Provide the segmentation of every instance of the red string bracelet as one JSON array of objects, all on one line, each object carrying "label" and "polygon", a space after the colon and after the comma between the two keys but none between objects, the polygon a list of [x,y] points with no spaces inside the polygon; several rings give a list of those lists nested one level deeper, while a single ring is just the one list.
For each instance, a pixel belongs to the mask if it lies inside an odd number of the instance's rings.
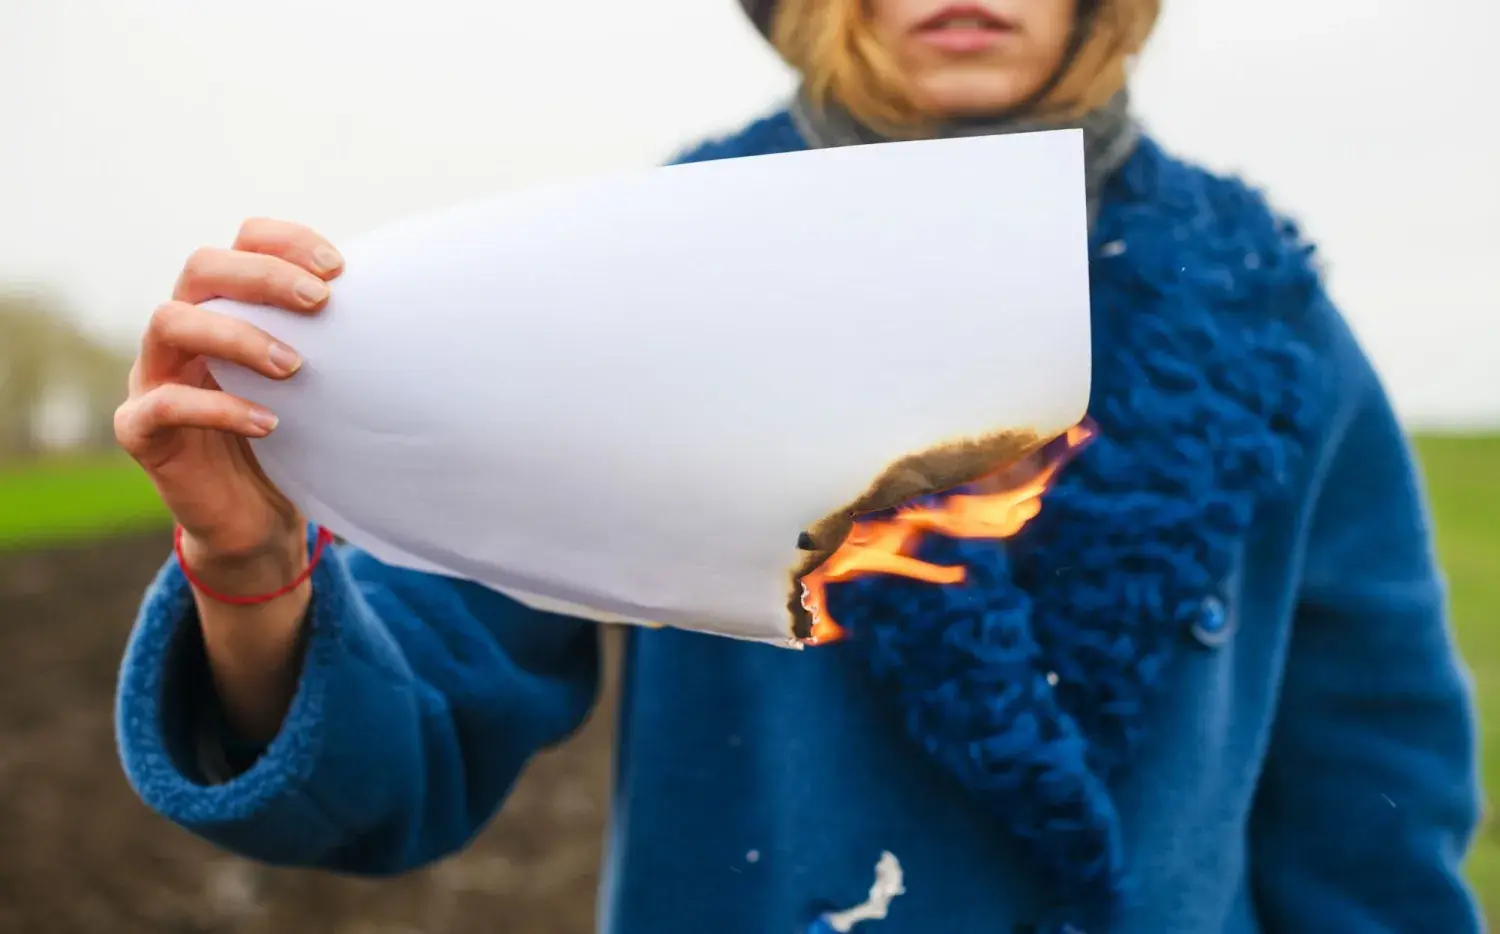
[{"label": "red string bracelet", "polygon": [[191,585],[204,595],[218,602],[239,606],[257,605],[269,602],[294,590],[307,581],[318,564],[326,547],[333,542],[334,536],[327,528],[319,527],[314,549],[304,570],[290,582],[275,591],[258,595],[240,596],[221,594],[205,586],[191,571],[185,558],[182,545],[183,529],[179,524],[174,530],[174,551],[184,575]]}]

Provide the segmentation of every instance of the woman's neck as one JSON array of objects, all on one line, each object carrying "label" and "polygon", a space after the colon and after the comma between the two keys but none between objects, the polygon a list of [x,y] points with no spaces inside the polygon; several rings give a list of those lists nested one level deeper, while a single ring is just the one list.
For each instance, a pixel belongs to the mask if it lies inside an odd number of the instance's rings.
[{"label": "woman's neck", "polygon": [[[925,135],[931,138],[949,138],[1003,134],[1053,129],[1080,128],[1084,133],[1088,215],[1092,226],[1102,189],[1110,177],[1131,155],[1140,136],[1140,130],[1130,111],[1128,92],[1122,90],[1104,106],[1073,120],[1045,120],[1011,116],[989,119],[965,119],[945,123]],[[836,103],[815,106],[799,93],[792,105],[791,112],[796,128],[811,148],[823,148],[890,141],[887,137],[862,124]]]}]

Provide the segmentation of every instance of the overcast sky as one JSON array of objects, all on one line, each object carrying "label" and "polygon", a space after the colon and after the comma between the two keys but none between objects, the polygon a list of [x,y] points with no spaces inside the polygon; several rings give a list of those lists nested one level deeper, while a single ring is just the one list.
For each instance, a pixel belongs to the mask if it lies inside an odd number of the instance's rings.
[{"label": "overcast sky", "polygon": [[[168,289],[183,258],[198,244],[227,242],[242,216],[264,214],[304,220],[340,240],[387,220],[543,179],[657,162],[704,133],[722,131],[776,104],[791,88],[790,76],[741,19],[735,0],[576,0],[566,3],[478,0],[241,0],[0,0],[0,280],[47,284],[61,292],[80,319],[110,338],[128,342]],[[1500,136],[1496,118],[1500,3],[1490,0],[1165,0],[1166,15],[1135,83],[1141,115],[1165,146],[1215,167],[1245,172],[1304,222],[1327,254],[1333,288],[1412,423],[1500,423]]]}]

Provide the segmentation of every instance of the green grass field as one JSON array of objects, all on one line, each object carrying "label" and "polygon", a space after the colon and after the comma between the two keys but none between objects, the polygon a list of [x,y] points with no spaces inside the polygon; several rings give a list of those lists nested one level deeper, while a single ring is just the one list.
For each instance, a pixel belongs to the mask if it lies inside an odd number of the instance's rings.
[{"label": "green grass field", "polygon": [[[1466,660],[1478,687],[1485,744],[1484,765],[1489,801],[1500,810],[1500,455],[1500,436],[1421,438],[1418,443],[1434,512],[1441,556],[1451,584],[1453,619]],[[102,457],[94,459],[45,462],[25,469],[0,470],[0,549],[27,547],[165,523],[166,519],[150,484],[133,464],[121,458]],[[1492,820],[1483,830],[1469,862],[1475,889],[1484,894],[1493,925],[1500,931],[1500,820]]]},{"label": "green grass field", "polygon": [[1440,555],[1450,582],[1453,620],[1463,654],[1475,680],[1479,694],[1486,792],[1492,814],[1470,856],[1470,877],[1485,903],[1491,927],[1500,932],[1500,435],[1477,438],[1420,438],[1419,447],[1434,514]]},{"label": "green grass field", "polygon": [[132,461],[122,455],[46,460],[22,467],[0,468],[0,549],[35,546],[159,525],[169,521],[151,483]]}]

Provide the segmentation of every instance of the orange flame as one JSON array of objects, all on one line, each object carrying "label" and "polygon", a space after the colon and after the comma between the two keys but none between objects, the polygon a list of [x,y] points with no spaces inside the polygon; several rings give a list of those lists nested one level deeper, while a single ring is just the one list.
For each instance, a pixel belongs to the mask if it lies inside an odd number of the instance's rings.
[{"label": "orange flame", "polygon": [[962,488],[964,492],[949,495],[936,504],[903,508],[889,518],[856,521],[843,544],[823,564],[802,578],[802,604],[814,622],[808,645],[826,644],[843,638],[844,631],[826,609],[826,584],[852,580],[873,574],[888,574],[936,584],[959,584],[966,579],[965,567],[935,565],[912,557],[923,539],[931,533],[962,539],[1004,539],[1013,536],[1041,511],[1041,496],[1050,487],[1062,466],[1097,433],[1088,423],[1080,423],[1021,463]]}]

